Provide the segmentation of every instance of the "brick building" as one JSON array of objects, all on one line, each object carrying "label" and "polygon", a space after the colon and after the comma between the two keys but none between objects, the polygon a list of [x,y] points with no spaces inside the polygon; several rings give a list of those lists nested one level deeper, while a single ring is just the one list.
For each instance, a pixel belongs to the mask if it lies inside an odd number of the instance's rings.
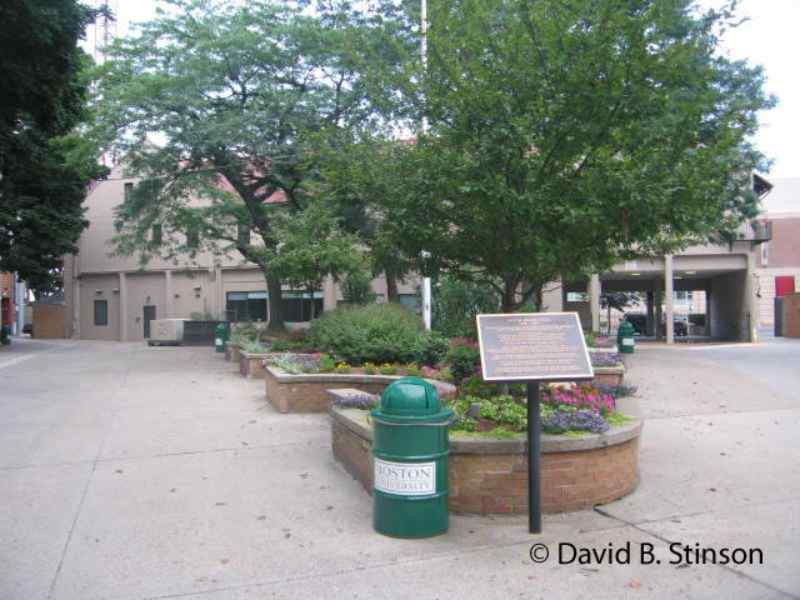
[{"label": "brick building", "polygon": [[763,201],[764,215],[771,227],[771,239],[762,245],[756,259],[757,292],[759,307],[759,323],[765,327],[771,327],[774,323],[774,298],[800,291],[800,178],[772,179],[774,188]]}]

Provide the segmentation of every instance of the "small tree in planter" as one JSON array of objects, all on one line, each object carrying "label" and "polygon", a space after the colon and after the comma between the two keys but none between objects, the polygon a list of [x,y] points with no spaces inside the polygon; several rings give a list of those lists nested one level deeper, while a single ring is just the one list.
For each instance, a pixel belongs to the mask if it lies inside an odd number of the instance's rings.
[{"label": "small tree in planter", "polygon": [[284,281],[311,294],[311,319],[316,318],[313,298],[313,293],[321,290],[324,278],[329,275],[337,279],[343,274],[360,271],[364,263],[363,255],[357,248],[357,237],[342,231],[336,218],[328,208],[318,201],[301,213],[293,215],[285,213],[276,218],[275,229],[276,237],[279,241],[275,248],[265,253],[265,263],[269,271]]}]

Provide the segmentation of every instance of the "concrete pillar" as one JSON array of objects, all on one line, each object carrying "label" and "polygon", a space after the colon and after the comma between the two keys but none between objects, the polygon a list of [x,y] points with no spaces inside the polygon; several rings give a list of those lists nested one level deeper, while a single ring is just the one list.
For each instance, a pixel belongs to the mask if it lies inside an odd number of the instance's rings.
[{"label": "concrete pillar", "polygon": [[653,291],[646,291],[646,330],[645,332],[647,336],[655,336],[655,295]]},{"label": "concrete pillar", "polygon": [[226,300],[225,296],[223,271],[221,266],[218,262],[214,267],[215,281],[215,293],[216,315],[217,319],[226,320]]},{"label": "concrete pillar", "polygon": [[705,289],[705,335],[711,338],[712,334],[711,313],[712,308],[711,297],[711,284],[709,283]]},{"label": "concrete pillar", "polygon": [[665,309],[666,333],[666,340],[667,344],[674,344],[674,298],[673,275],[673,259],[672,255],[666,255],[664,258]]},{"label": "concrete pillar", "polygon": [[336,289],[336,284],[334,278],[328,274],[323,281],[323,312],[334,310],[337,306]]},{"label": "concrete pillar", "polygon": [[172,281],[172,272],[169,270],[165,270],[165,298],[164,307],[165,313],[164,318],[172,318],[174,297]]},{"label": "concrete pillar", "polygon": [[592,331],[598,335],[600,332],[600,307],[601,285],[600,279],[598,274],[593,274],[590,279],[589,284],[590,307],[591,315]]},{"label": "concrete pillar", "polygon": [[81,281],[76,277],[73,281],[73,292],[72,296],[73,300],[72,311],[73,314],[71,316],[73,324],[71,337],[74,339],[81,339],[81,322],[80,318],[81,308],[81,297],[80,293]]},{"label": "concrete pillar", "polygon": [[751,251],[746,255],[747,259],[747,265],[745,283],[743,292],[744,296],[743,302],[744,320],[748,330],[744,332],[743,341],[756,343],[758,340],[758,307],[756,294],[755,267],[755,252]]},{"label": "concrete pillar", "polygon": [[123,272],[119,272],[119,321],[120,341],[127,341],[128,337],[127,330],[128,321],[127,323],[127,285],[126,274]]},{"label": "concrete pillar", "polygon": [[661,325],[663,310],[663,290],[660,282],[656,284],[654,294],[655,311],[654,334],[657,341],[662,339],[660,326]]}]

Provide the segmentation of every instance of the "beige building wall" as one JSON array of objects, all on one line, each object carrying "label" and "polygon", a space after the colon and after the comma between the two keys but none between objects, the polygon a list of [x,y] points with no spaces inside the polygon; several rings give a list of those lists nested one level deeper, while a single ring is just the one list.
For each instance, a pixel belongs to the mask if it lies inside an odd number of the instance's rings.
[{"label": "beige building wall", "polygon": [[[78,242],[79,253],[64,258],[65,326],[67,336],[88,339],[136,341],[144,340],[144,306],[155,306],[156,318],[191,318],[195,316],[209,317],[213,320],[225,318],[227,294],[231,292],[266,292],[266,283],[262,272],[252,264],[245,263],[237,253],[231,256],[216,256],[207,252],[199,252],[193,257],[183,256],[176,261],[153,257],[143,267],[137,256],[125,257],[113,255],[113,247],[115,208],[124,201],[126,184],[136,184],[136,179],[126,178],[118,166],[112,172],[108,180],[98,183],[89,193],[84,203],[87,209],[86,216],[90,223]],[[332,310],[342,299],[341,289],[332,280],[324,286],[325,310]],[[108,325],[94,324],[94,300],[106,301],[108,305]],[[401,294],[414,295],[418,284],[417,278],[412,276],[397,285]],[[373,280],[373,292],[386,297],[386,283],[383,278]]]}]

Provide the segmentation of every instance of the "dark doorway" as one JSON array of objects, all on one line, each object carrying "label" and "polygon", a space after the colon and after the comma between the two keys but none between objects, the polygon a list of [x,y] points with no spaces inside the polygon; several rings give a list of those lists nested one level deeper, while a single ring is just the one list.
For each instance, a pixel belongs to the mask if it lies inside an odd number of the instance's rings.
[{"label": "dark doorway", "polygon": [[143,308],[144,339],[150,339],[151,329],[150,325],[152,320],[156,319],[156,306],[152,305],[145,305]]}]

